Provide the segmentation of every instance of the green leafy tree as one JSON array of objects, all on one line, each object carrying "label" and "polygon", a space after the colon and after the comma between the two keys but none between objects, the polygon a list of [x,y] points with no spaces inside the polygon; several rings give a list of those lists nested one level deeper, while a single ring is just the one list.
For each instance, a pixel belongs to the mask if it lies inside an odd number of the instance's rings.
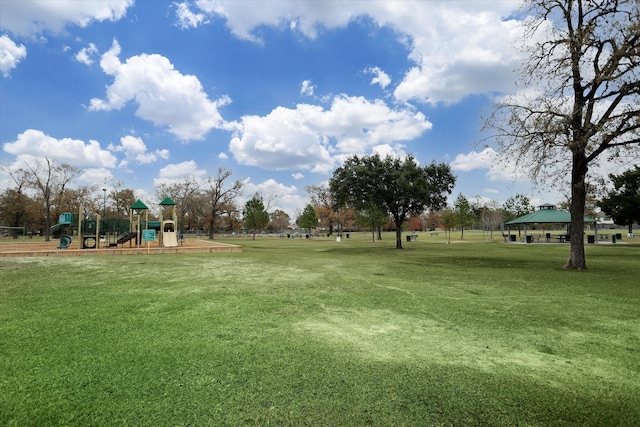
[{"label": "green leafy tree", "polygon": [[476,217],[476,216],[470,203],[466,197],[461,194],[459,194],[454,203],[455,223],[460,227],[461,231],[461,241],[464,237],[464,231],[465,227],[472,225]]},{"label": "green leafy tree", "polygon": [[403,160],[388,156],[384,160],[377,155],[359,157],[355,156],[347,159],[341,167],[335,170],[329,184],[337,207],[347,206],[360,211],[377,208],[389,213],[396,225],[396,249],[402,249],[402,225],[410,215],[420,215],[426,208],[438,209],[446,205],[446,197],[452,190],[455,180],[448,165],[432,163],[424,167],[420,167],[411,155]]},{"label": "green leafy tree", "polygon": [[452,242],[451,241],[451,231],[455,228],[457,221],[457,215],[452,209],[448,208],[440,211],[440,220],[442,225],[448,236],[448,243]]},{"label": "green leafy tree", "polygon": [[252,230],[252,237],[255,241],[256,232],[259,230],[263,230],[269,222],[269,215],[266,211],[262,199],[258,195],[254,195],[253,198],[247,201],[243,213],[243,218],[244,224],[247,230]]},{"label": "green leafy tree", "polygon": [[356,212],[356,223],[371,228],[372,236],[372,242],[375,242],[376,232],[378,236],[378,240],[382,239],[381,233],[382,225],[387,223],[389,220],[388,214],[379,207],[373,206],[372,207]]},{"label": "green leafy tree", "polygon": [[638,0],[527,0],[531,17],[525,20],[525,37],[521,86],[527,90],[503,99],[487,122],[488,127],[496,129],[496,150],[506,158],[517,159],[519,168],[526,168],[534,179],[544,181],[548,178],[556,181],[566,173],[570,178],[570,208],[571,222],[570,254],[565,269],[586,269],[583,226],[589,167],[605,156],[610,159],[620,156],[637,157],[637,148],[640,143],[640,9]]},{"label": "green leafy tree", "polygon": [[310,236],[312,235],[312,231],[317,227],[318,223],[318,217],[316,213],[315,208],[310,204],[308,204],[298,219],[297,223],[299,227],[307,230]]},{"label": "green leafy tree", "polygon": [[628,225],[628,233],[632,235],[633,222],[640,222],[640,167],[636,166],[635,169],[629,170],[619,175],[610,174],[609,177],[613,181],[614,189],[600,202],[600,207],[606,214],[611,216],[616,223]]},{"label": "green leafy tree", "polygon": [[530,200],[527,196],[520,194],[516,194],[516,195],[507,199],[504,204],[505,220],[509,221],[532,212],[535,210],[531,204]]}]

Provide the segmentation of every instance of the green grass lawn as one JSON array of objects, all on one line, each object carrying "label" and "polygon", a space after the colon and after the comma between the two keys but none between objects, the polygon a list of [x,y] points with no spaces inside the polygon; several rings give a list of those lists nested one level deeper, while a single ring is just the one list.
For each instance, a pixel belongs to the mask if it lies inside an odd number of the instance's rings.
[{"label": "green grass lawn", "polygon": [[631,426],[640,424],[640,245],[587,245],[588,272],[563,271],[569,245],[504,244],[499,234],[492,243],[479,239],[447,244],[442,234],[436,239],[424,234],[398,251],[391,233],[375,244],[363,233],[352,233],[349,239],[320,238],[308,240],[267,238],[227,240],[244,245],[244,253],[226,254],[0,258],[0,426],[117,425],[298,425],[329,426],[522,425]]}]

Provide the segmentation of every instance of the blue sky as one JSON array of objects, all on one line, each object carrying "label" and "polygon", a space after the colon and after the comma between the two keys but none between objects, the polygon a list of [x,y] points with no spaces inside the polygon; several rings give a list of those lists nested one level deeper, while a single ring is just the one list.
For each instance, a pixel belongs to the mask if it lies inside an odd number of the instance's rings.
[{"label": "blue sky", "polygon": [[[222,167],[231,168],[235,179],[244,179],[246,199],[258,192],[294,217],[309,201],[304,186],[325,183],[345,158],[353,154],[412,155],[423,164],[433,161],[450,163],[458,180],[451,200],[461,193],[470,198],[477,196],[501,202],[520,192],[540,201],[557,202],[535,192],[531,184],[513,168],[496,165],[494,151],[474,146],[480,140],[481,116],[490,113],[494,96],[514,92],[519,53],[515,48],[520,37],[519,1],[227,1],[205,0],[181,2],[155,0],[51,1],[1,0],[0,5],[0,162],[14,168],[44,156],[82,168],[81,183],[111,188],[119,181],[147,203],[155,204],[154,186],[189,176],[202,181]],[[0,190],[10,185],[6,176],[0,176]]]}]

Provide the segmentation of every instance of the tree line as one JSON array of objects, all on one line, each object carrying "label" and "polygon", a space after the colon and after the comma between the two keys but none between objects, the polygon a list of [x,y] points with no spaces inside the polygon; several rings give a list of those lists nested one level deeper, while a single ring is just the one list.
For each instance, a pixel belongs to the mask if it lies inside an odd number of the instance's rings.
[{"label": "tree line", "polygon": [[[335,170],[328,184],[305,187],[310,203],[295,217],[295,224],[310,234],[365,230],[372,231],[372,240],[380,239],[382,230],[396,231],[396,248],[402,248],[401,231],[459,230],[463,239],[465,230],[470,228],[486,230],[493,239],[493,231],[500,230],[501,224],[535,210],[527,196],[518,194],[507,199],[504,204],[458,195],[451,206],[447,201],[455,183],[455,178],[448,165],[432,163],[421,167],[411,155],[403,159],[374,155],[349,157],[343,165]],[[96,186],[75,186],[74,181],[81,171],[67,164],[59,165],[47,158],[16,170],[3,168],[13,185],[0,194],[0,226],[24,227],[27,233],[48,235],[49,228],[62,212],[78,212],[79,206],[89,215],[99,215],[104,219],[128,219],[136,197],[133,190],[125,188],[119,182],[110,190]],[[213,238],[215,232],[230,232],[244,230],[252,234],[263,231],[281,233],[291,225],[292,220],[286,212],[276,209],[270,211],[270,200],[266,205],[261,195],[256,194],[242,206],[237,205],[244,181],[233,178],[231,169],[219,168],[216,175],[202,180],[187,176],[178,181],[158,185],[155,190],[157,201],[169,197],[176,203],[178,221],[181,230],[202,232]],[[633,222],[640,222],[640,168],[636,167],[619,175],[609,175],[614,188],[599,198],[591,191],[586,198],[587,216],[595,216],[598,206],[619,224],[628,225],[631,234]],[[558,207],[568,209],[570,202],[566,201]]]}]

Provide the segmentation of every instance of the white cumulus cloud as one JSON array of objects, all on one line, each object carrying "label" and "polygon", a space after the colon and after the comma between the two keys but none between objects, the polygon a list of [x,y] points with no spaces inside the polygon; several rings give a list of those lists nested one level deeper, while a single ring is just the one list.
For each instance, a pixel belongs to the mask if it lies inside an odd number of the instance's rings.
[{"label": "white cumulus cloud", "polygon": [[180,3],[174,3],[175,8],[176,7],[177,25],[180,29],[196,28],[199,26],[208,22],[206,15],[202,13],[194,13],[190,8],[188,2],[184,2]]},{"label": "white cumulus cloud", "polygon": [[313,96],[315,88],[314,84],[313,86],[310,80],[304,80],[301,84],[300,94],[302,95]]},{"label": "white cumulus cloud", "polygon": [[487,169],[486,175],[489,180],[494,181],[508,181],[527,179],[527,171],[522,166],[518,166],[515,160],[500,155],[493,149],[488,147],[479,152],[475,151],[465,154],[458,154],[451,163],[451,167],[453,171],[469,172],[478,169]]},{"label": "white cumulus cloud", "polygon": [[113,151],[124,153],[126,158],[119,166],[124,166],[128,165],[128,162],[132,160],[140,164],[146,164],[155,162],[160,158],[167,159],[169,156],[169,151],[165,149],[157,150],[154,152],[149,152],[147,146],[141,138],[128,135],[120,139],[121,145],[116,145],[110,144],[108,148]]},{"label": "white cumulus cloud", "polygon": [[371,85],[378,84],[383,90],[391,83],[391,79],[388,74],[387,74],[378,67],[369,67],[364,70],[365,73],[374,75],[370,83]]},{"label": "white cumulus cloud", "polygon": [[302,211],[308,202],[308,198],[304,197],[299,194],[299,189],[294,185],[285,185],[273,179],[268,179],[260,183],[254,184],[249,180],[245,181],[243,189],[244,194],[248,200],[256,194],[261,194],[265,203],[270,202],[269,212],[273,212],[277,209],[281,210],[287,213],[294,222],[295,220],[295,214]]},{"label": "white cumulus cloud", "polygon": [[7,35],[2,35],[0,38],[0,70],[5,78],[9,77],[11,70],[17,67],[18,63],[26,57],[27,53],[26,47],[22,44],[18,45]]},{"label": "white cumulus cloud", "polygon": [[94,61],[94,57],[98,54],[98,50],[95,44],[90,43],[88,47],[83,48],[74,56],[77,61],[86,65],[91,65]]},{"label": "white cumulus cloud", "polygon": [[363,153],[371,152],[372,148],[386,144],[393,147],[397,150],[402,148],[400,141],[407,141],[417,138],[433,126],[424,115],[409,108],[393,109],[381,100],[369,101],[362,97],[352,97],[341,95],[334,98],[330,109],[326,110],[320,106],[305,104],[298,104],[295,109],[278,107],[265,116],[244,116],[237,125],[237,130],[230,144],[230,150],[239,163],[275,170],[296,169],[324,172],[330,171],[344,154]]},{"label": "white cumulus cloud", "polygon": [[[261,0],[197,0],[195,4],[204,14],[224,18],[230,31],[240,38],[262,43],[256,30],[263,26],[270,26],[283,30],[298,31],[313,40],[323,29],[342,28],[352,21],[368,15],[379,27],[390,27],[398,33],[398,39],[410,48],[409,59],[415,63],[395,88],[394,95],[400,101],[415,100],[432,103],[454,103],[471,94],[513,90],[514,71],[518,58],[514,41],[520,37],[522,29],[517,21],[508,18],[519,10],[521,0],[452,1],[448,0],[416,1],[351,1],[347,2],[306,0],[291,1],[283,0],[272,0],[266,8]],[[373,80],[384,88],[389,76],[381,75]]]},{"label": "white cumulus cloud", "polygon": [[159,174],[159,178],[178,178],[187,176],[198,177],[206,175],[206,170],[200,169],[195,161],[191,160],[175,164],[170,164],[160,169]]},{"label": "white cumulus cloud", "polygon": [[91,22],[108,20],[115,21],[125,16],[128,8],[133,4],[135,0],[110,0],[90,1],[68,0],[43,1],[33,0],[7,1],[3,0],[1,10],[2,16],[0,20],[2,29],[10,31],[15,35],[24,36],[31,36],[46,31],[57,33],[62,32],[67,25],[72,24],[82,27],[88,26]]},{"label": "white cumulus cloud", "polygon": [[85,141],[68,138],[58,139],[50,136],[39,130],[29,129],[18,135],[15,141],[6,143],[2,146],[4,151],[17,156],[24,155],[39,157],[47,157],[55,160],[61,163],[67,163],[79,167],[98,167],[113,168],[116,164],[116,157],[107,150],[102,149],[99,142],[94,140]]},{"label": "white cumulus cloud", "polygon": [[112,46],[102,57],[100,64],[105,73],[114,77],[114,83],[107,87],[106,99],[92,98],[89,107],[90,111],[108,111],[114,109],[120,109],[130,101],[137,103],[136,116],[151,121],[157,126],[167,127],[168,131],[182,140],[201,140],[212,128],[224,128],[225,122],[217,109],[231,102],[226,95],[214,101],[209,99],[197,77],[180,73],[166,57],[156,54],[143,54],[130,57],[124,63],[119,60],[120,46],[115,39]]}]

